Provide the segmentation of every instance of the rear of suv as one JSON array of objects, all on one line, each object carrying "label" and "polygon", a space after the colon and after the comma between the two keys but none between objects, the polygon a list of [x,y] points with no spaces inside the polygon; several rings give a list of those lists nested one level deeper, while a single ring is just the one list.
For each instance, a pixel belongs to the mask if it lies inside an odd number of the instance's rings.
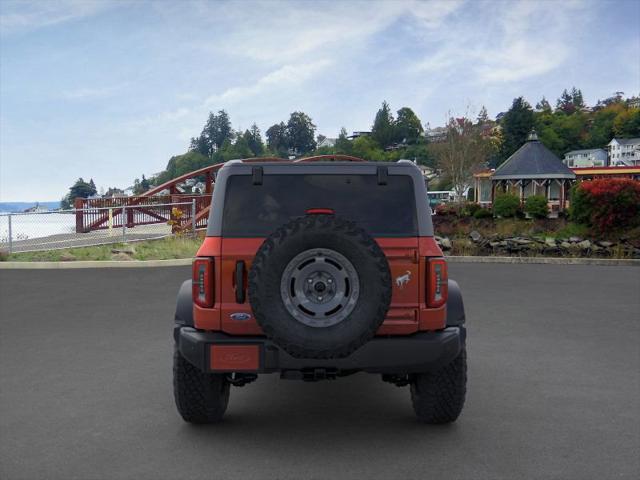
[{"label": "rear of suv", "polygon": [[416,416],[425,423],[447,423],[456,420],[463,407],[466,390],[465,316],[461,293],[455,281],[448,279],[447,264],[435,241],[424,179],[414,163],[332,162],[279,162],[249,163],[232,160],[221,169],[216,180],[206,237],[194,260],[192,279],[184,282],[179,292],[175,317],[174,390],[177,409],[186,422],[213,423],[221,420],[226,410],[231,386],[243,386],[265,373],[279,373],[281,378],[311,381],[341,377],[360,372],[380,374],[384,381],[409,387]]}]

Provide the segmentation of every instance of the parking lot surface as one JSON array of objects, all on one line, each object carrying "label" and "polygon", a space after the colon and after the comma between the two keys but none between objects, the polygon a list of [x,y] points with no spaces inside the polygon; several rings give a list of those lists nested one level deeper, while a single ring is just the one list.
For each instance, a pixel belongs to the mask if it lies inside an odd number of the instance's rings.
[{"label": "parking lot surface", "polygon": [[450,273],[462,286],[467,311],[469,372],[467,404],[457,423],[437,428],[415,422],[407,389],[383,383],[378,376],[361,374],[332,381],[305,383],[264,376],[249,386],[232,389],[228,415],[220,426],[193,427],[182,422],[174,408],[171,383],[172,319],[175,297],[180,283],[191,274],[188,267],[132,269],[42,270],[0,270],[0,479],[254,479],[392,479],[459,478],[480,479],[552,478],[563,479],[639,478],[640,464],[640,268],[553,265],[451,264]]}]

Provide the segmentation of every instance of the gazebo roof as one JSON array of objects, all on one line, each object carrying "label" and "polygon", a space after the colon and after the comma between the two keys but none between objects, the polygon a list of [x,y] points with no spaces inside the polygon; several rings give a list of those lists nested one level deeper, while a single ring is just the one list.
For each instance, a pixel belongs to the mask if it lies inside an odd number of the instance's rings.
[{"label": "gazebo roof", "polygon": [[492,175],[492,179],[499,180],[524,179],[575,179],[575,173],[571,170],[552,152],[548,149],[539,141],[535,131],[532,131],[526,143],[523,145],[502,164]]}]

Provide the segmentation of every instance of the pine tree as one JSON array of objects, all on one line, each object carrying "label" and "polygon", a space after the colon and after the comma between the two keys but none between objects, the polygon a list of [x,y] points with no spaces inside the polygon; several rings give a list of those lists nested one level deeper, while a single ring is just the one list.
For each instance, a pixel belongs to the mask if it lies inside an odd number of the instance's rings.
[{"label": "pine tree", "polygon": [[580,89],[576,89],[576,87],[573,87],[571,92],[572,102],[573,105],[576,110],[580,110],[584,108],[585,106],[582,93]]},{"label": "pine tree", "polygon": [[502,124],[503,142],[500,150],[499,163],[501,163],[505,160],[524,144],[535,123],[533,110],[526,100],[522,96],[514,99],[511,107],[506,113],[501,120]]},{"label": "pine tree", "polygon": [[229,116],[225,110],[220,110],[217,115],[210,111],[207,121],[199,138],[196,142],[197,148],[195,150],[209,157],[213,156],[213,153],[221,149],[225,141],[233,139],[233,131]]},{"label": "pine tree", "polygon": [[543,96],[541,100],[536,104],[536,110],[542,112],[548,113],[552,112],[552,110],[551,106],[545,96]]},{"label": "pine tree", "polygon": [[486,124],[489,120],[489,118],[487,110],[485,106],[483,104],[477,118],[477,123],[481,125],[482,125]]},{"label": "pine tree", "polygon": [[351,154],[352,150],[352,142],[348,139],[347,134],[345,127],[342,127],[339,135],[336,141],[335,148],[336,153],[341,154]]},{"label": "pine tree", "polygon": [[259,156],[263,154],[264,149],[264,145],[262,140],[261,133],[259,129],[255,123],[251,127],[251,129],[245,131],[244,136],[248,146],[254,156]]},{"label": "pine tree", "polygon": [[392,144],[395,136],[394,127],[394,120],[387,102],[383,101],[382,106],[376,114],[373,126],[372,127],[372,138],[384,149]]},{"label": "pine tree", "polygon": [[567,114],[572,114],[575,110],[575,106],[573,102],[573,98],[571,94],[565,89],[556,103],[556,109],[563,112]]}]

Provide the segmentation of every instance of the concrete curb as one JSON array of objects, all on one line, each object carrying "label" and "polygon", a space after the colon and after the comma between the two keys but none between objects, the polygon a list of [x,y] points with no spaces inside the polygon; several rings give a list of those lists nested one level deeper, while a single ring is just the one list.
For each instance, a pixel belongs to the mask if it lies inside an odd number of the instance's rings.
[{"label": "concrete curb", "polygon": [[191,265],[193,259],[188,258],[184,259],[155,260],[139,261],[79,261],[57,262],[18,262],[14,261],[0,262],[0,270],[5,269],[72,269],[95,268],[131,268],[154,267],[165,267],[184,266]]},{"label": "concrete curb", "polygon": [[[95,268],[133,268],[191,266],[192,258],[181,259],[137,261],[80,261],[58,262],[18,262],[12,261],[0,262],[0,270],[9,269],[72,269]],[[640,267],[640,259],[614,259],[580,258],[536,257],[509,257],[487,256],[446,256],[447,261],[451,263],[492,263],[515,264],[542,264],[575,265],[620,266],[633,266]]]},{"label": "concrete curb", "polygon": [[521,257],[477,256],[446,256],[447,261],[451,263],[493,263],[516,264],[546,264],[569,265],[587,265],[610,266],[633,266],[640,267],[640,259],[615,259],[593,258],[550,257]]}]

